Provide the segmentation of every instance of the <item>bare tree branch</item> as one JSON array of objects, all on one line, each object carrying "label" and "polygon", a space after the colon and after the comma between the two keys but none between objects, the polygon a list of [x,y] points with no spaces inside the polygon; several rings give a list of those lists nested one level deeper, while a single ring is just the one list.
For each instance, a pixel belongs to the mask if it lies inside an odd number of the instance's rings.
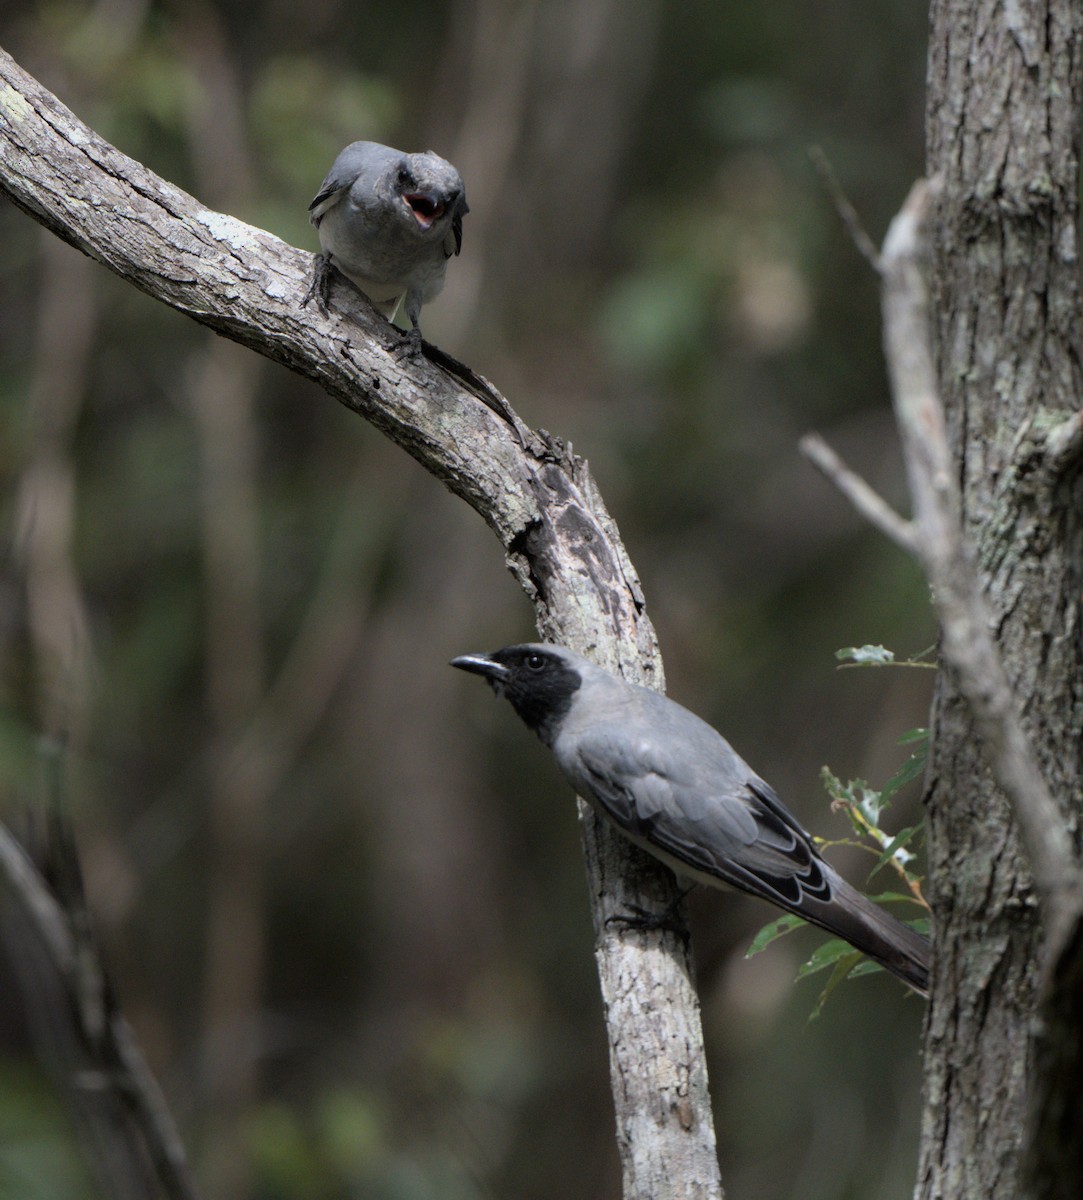
[{"label": "bare tree branch", "polygon": [[[992,620],[963,530],[960,497],[947,439],[932,354],[924,224],[935,185],[920,181],[891,225],[878,261],[882,276],[885,348],[915,514],[913,521],[904,521],[815,434],[802,438],[801,449],[868,520],[923,563],[941,628],[943,661],[956,675],[982,741],[993,775],[1012,805],[1046,912],[1042,1036],[1037,1040],[1027,1143],[1028,1176],[1036,1197],[1075,1197],[1083,1167],[1078,1135],[1081,1116],[1078,1081],[1083,1065],[1083,1031],[1079,1018],[1083,996],[1083,876],[1065,820],[1044,779],[1020,719],[1020,709],[992,634]],[[1077,413],[1046,434],[1044,472],[1052,486],[1079,454],[1083,421]]]},{"label": "bare tree branch", "polygon": [[846,465],[838,455],[817,433],[804,435],[799,444],[801,451],[810,461],[847,498],[858,513],[909,554],[916,554],[917,548],[913,524],[902,517],[860,476]]},{"label": "bare tree branch", "polygon": [[[1033,1071],[1030,1076],[1025,1163],[1029,1194],[1047,1200],[1077,1196],[1083,1168],[1078,1129],[1083,1118],[1078,1081],[1083,1059],[1083,877],[1065,817],[1047,786],[1020,720],[1020,709],[992,634],[992,620],[962,528],[960,497],[947,439],[932,354],[926,270],[927,249],[925,223],[937,182],[918,182],[889,229],[882,254],[885,343],[898,424],[901,431],[915,513],[918,551],[930,582],[942,632],[942,654],[968,704],[995,779],[1011,803],[1045,912],[1043,977]],[[1062,472],[1077,451],[1080,421],[1072,416],[1047,439],[1047,472]]]},{"label": "bare tree branch", "polygon": [[[320,384],[329,394],[378,427],[479,512],[501,541],[509,566],[535,606],[540,634],[588,654],[632,679],[662,687],[662,672],[654,631],[644,612],[640,585],[585,464],[553,438],[534,436],[494,415],[484,381],[445,356],[402,359],[399,335],[360,298],[341,288],[330,316],[300,306],[312,258],[263,231],[211,210],[105,143],[0,51],[0,183],[17,204],[50,229],[153,297]],[[687,950],[672,932],[616,932],[605,919],[634,905],[665,905],[677,895],[673,876],[580,806],[610,1057],[625,1197],[654,1198],[681,1186],[683,1196],[704,1200],[721,1195],[699,1015]]]},{"label": "bare tree branch", "polygon": [[[1020,719],[1020,708],[992,634],[993,622],[963,530],[961,500],[946,435],[933,358],[926,270],[927,249],[925,223],[937,182],[918,181],[889,229],[880,258],[885,348],[915,514],[899,544],[915,552],[925,567],[941,629],[943,661],[954,673],[980,735],[993,775],[1012,805],[1046,913],[1040,1031],[1031,1079],[1026,1162],[1032,1196],[1050,1199],[1076,1196],[1083,1166],[1079,1140],[1081,1109],[1078,1081],[1083,1065],[1083,876],[1065,818],[1046,783]],[[1044,470],[1052,484],[1079,454],[1083,421],[1078,413],[1048,432]],[[811,456],[872,523],[884,529],[880,497],[867,494],[814,438]]]},{"label": "bare tree branch", "polygon": [[869,234],[865,229],[856,210],[843,190],[832,165],[826,154],[820,146],[814,145],[809,150],[809,155],[833,201],[837,212],[856,248],[878,274],[881,268],[879,253]]},{"label": "bare tree branch", "polygon": [[[941,628],[944,661],[957,675],[959,690],[967,700],[994,776],[1013,807],[1045,913],[1041,1022],[1030,1083],[1026,1164],[1033,1195],[1047,1198],[1077,1196],[1083,1164],[1079,1146],[1080,1098],[1078,1079],[1083,1063],[1083,1029],[1079,1020],[1083,995],[1083,879],[1065,818],[1047,786],[1019,718],[1019,706],[994,641],[991,619],[962,529],[960,500],[947,442],[932,357],[925,266],[924,224],[933,185],[920,181],[888,231],[883,254],[883,301],[886,350],[915,511],[919,551],[932,587]],[[1062,470],[1076,436],[1077,421],[1066,422],[1054,468]]]},{"label": "bare tree branch", "polygon": [[169,1200],[198,1200],[198,1192],[190,1174],[183,1146],[161,1091],[147,1067],[124,1018],[109,999],[105,972],[89,930],[78,931],[78,918],[53,893],[32,861],[6,827],[0,824],[0,878],[47,954],[50,965],[63,984],[68,1002],[64,1019],[72,1028],[68,1039],[73,1055],[82,1060],[82,1070],[77,1071],[74,1061],[63,1064],[73,1078],[64,1081],[75,1090],[91,1086],[99,1093],[93,1106],[102,1110],[102,1095],[112,1098],[118,1110],[129,1115]]},{"label": "bare tree branch", "polygon": [[885,348],[915,514],[918,551],[931,584],[942,633],[944,659],[956,673],[986,747],[993,774],[1011,801],[1029,856],[1036,885],[1046,905],[1052,928],[1078,914],[1083,882],[1062,813],[1050,793],[1019,721],[1019,707],[990,631],[991,619],[961,527],[961,502],[946,436],[931,347],[923,226],[932,185],[922,180],[915,187],[887,232],[882,255]]}]

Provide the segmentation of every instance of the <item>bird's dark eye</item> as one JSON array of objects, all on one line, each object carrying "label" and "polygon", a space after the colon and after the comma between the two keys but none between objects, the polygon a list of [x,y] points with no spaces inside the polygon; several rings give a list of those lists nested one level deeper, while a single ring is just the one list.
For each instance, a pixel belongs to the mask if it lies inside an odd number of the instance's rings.
[{"label": "bird's dark eye", "polygon": [[407,185],[413,182],[411,173],[409,169],[405,164],[401,164],[398,169],[398,181],[400,185]]},{"label": "bird's dark eye", "polygon": [[539,671],[545,666],[545,659],[543,655],[538,653],[530,653],[526,658],[526,666],[532,671]]}]

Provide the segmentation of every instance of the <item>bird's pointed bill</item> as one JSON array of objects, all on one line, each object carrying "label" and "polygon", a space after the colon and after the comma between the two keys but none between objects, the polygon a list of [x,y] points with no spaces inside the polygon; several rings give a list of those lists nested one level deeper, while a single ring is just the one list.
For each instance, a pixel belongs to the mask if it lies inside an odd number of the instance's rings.
[{"label": "bird's pointed bill", "polygon": [[483,676],[493,683],[501,682],[507,679],[510,673],[507,667],[485,654],[467,654],[455,658],[450,661],[450,665],[468,672]]}]

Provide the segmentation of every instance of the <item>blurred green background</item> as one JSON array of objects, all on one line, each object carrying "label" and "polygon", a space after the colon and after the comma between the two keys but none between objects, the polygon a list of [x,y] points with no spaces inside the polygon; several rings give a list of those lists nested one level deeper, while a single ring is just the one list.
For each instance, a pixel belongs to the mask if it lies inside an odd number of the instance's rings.
[{"label": "blurred green background", "polygon": [[[574,806],[544,751],[483,687],[445,667],[450,656],[531,637],[531,612],[483,523],[402,453],[309,384],[153,303],[4,203],[0,207],[0,424],[4,549],[0,596],[0,752],[5,816],[42,804],[41,733],[67,737],[67,784],[97,923],[122,1003],[167,1094],[210,1199],[605,1200],[619,1196],[604,1036]],[[716,724],[816,833],[846,835],[817,780],[821,765],[882,784],[906,756],[896,737],[926,720],[931,672],[835,670],[835,649],[874,641],[913,654],[934,640],[924,586],[914,566],[862,523],[797,453],[797,438],[817,428],[896,505],[906,500],[881,361],[876,279],[845,233],[808,153],[820,145],[876,241],[922,165],[925,8],[909,0],[753,5],[715,0],[432,0],[422,3],[106,1],[4,6],[0,44],[103,136],[204,201],[314,250],[306,207],[338,149],[359,137],[443,153],[463,171],[471,208],[445,292],[423,314],[425,335],[493,380],[527,421],[568,439],[591,466],[643,582],[674,696]],[[724,1180],[730,1199],[874,1200],[909,1195],[916,1157],[921,1006],[882,974],[848,984],[813,1023],[816,983],[791,980],[818,937],[804,930],[746,962],[748,940],[772,913],[744,897],[697,894],[690,904]],[[32,1038],[8,949],[0,980],[0,1197],[65,1200],[99,1195]],[[917,815],[914,785],[895,803],[897,828]],[[834,861],[860,885],[869,861],[841,854]]]}]

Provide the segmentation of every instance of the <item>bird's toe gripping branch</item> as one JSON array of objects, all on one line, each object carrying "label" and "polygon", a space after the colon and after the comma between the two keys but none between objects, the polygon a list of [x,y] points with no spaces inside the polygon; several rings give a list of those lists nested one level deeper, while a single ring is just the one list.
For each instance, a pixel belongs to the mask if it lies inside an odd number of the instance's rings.
[{"label": "bird's toe gripping branch", "polygon": [[401,359],[408,360],[415,360],[421,357],[423,352],[422,337],[419,327],[415,324],[410,330],[404,331],[396,330],[396,336],[389,346],[389,352]]},{"label": "bird's toe gripping branch", "polygon": [[328,316],[331,281],[336,269],[331,264],[329,256],[321,253],[314,256],[312,280],[301,302],[301,308],[305,307],[315,298],[320,313]]},{"label": "bird's toe gripping branch", "polygon": [[672,932],[687,943],[689,939],[689,932],[686,923],[680,915],[681,905],[694,888],[695,883],[681,891],[671,903],[659,913],[652,913],[636,905],[630,905],[631,912],[612,915],[605,920],[605,926],[616,926],[643,931],[656,930]]}]

